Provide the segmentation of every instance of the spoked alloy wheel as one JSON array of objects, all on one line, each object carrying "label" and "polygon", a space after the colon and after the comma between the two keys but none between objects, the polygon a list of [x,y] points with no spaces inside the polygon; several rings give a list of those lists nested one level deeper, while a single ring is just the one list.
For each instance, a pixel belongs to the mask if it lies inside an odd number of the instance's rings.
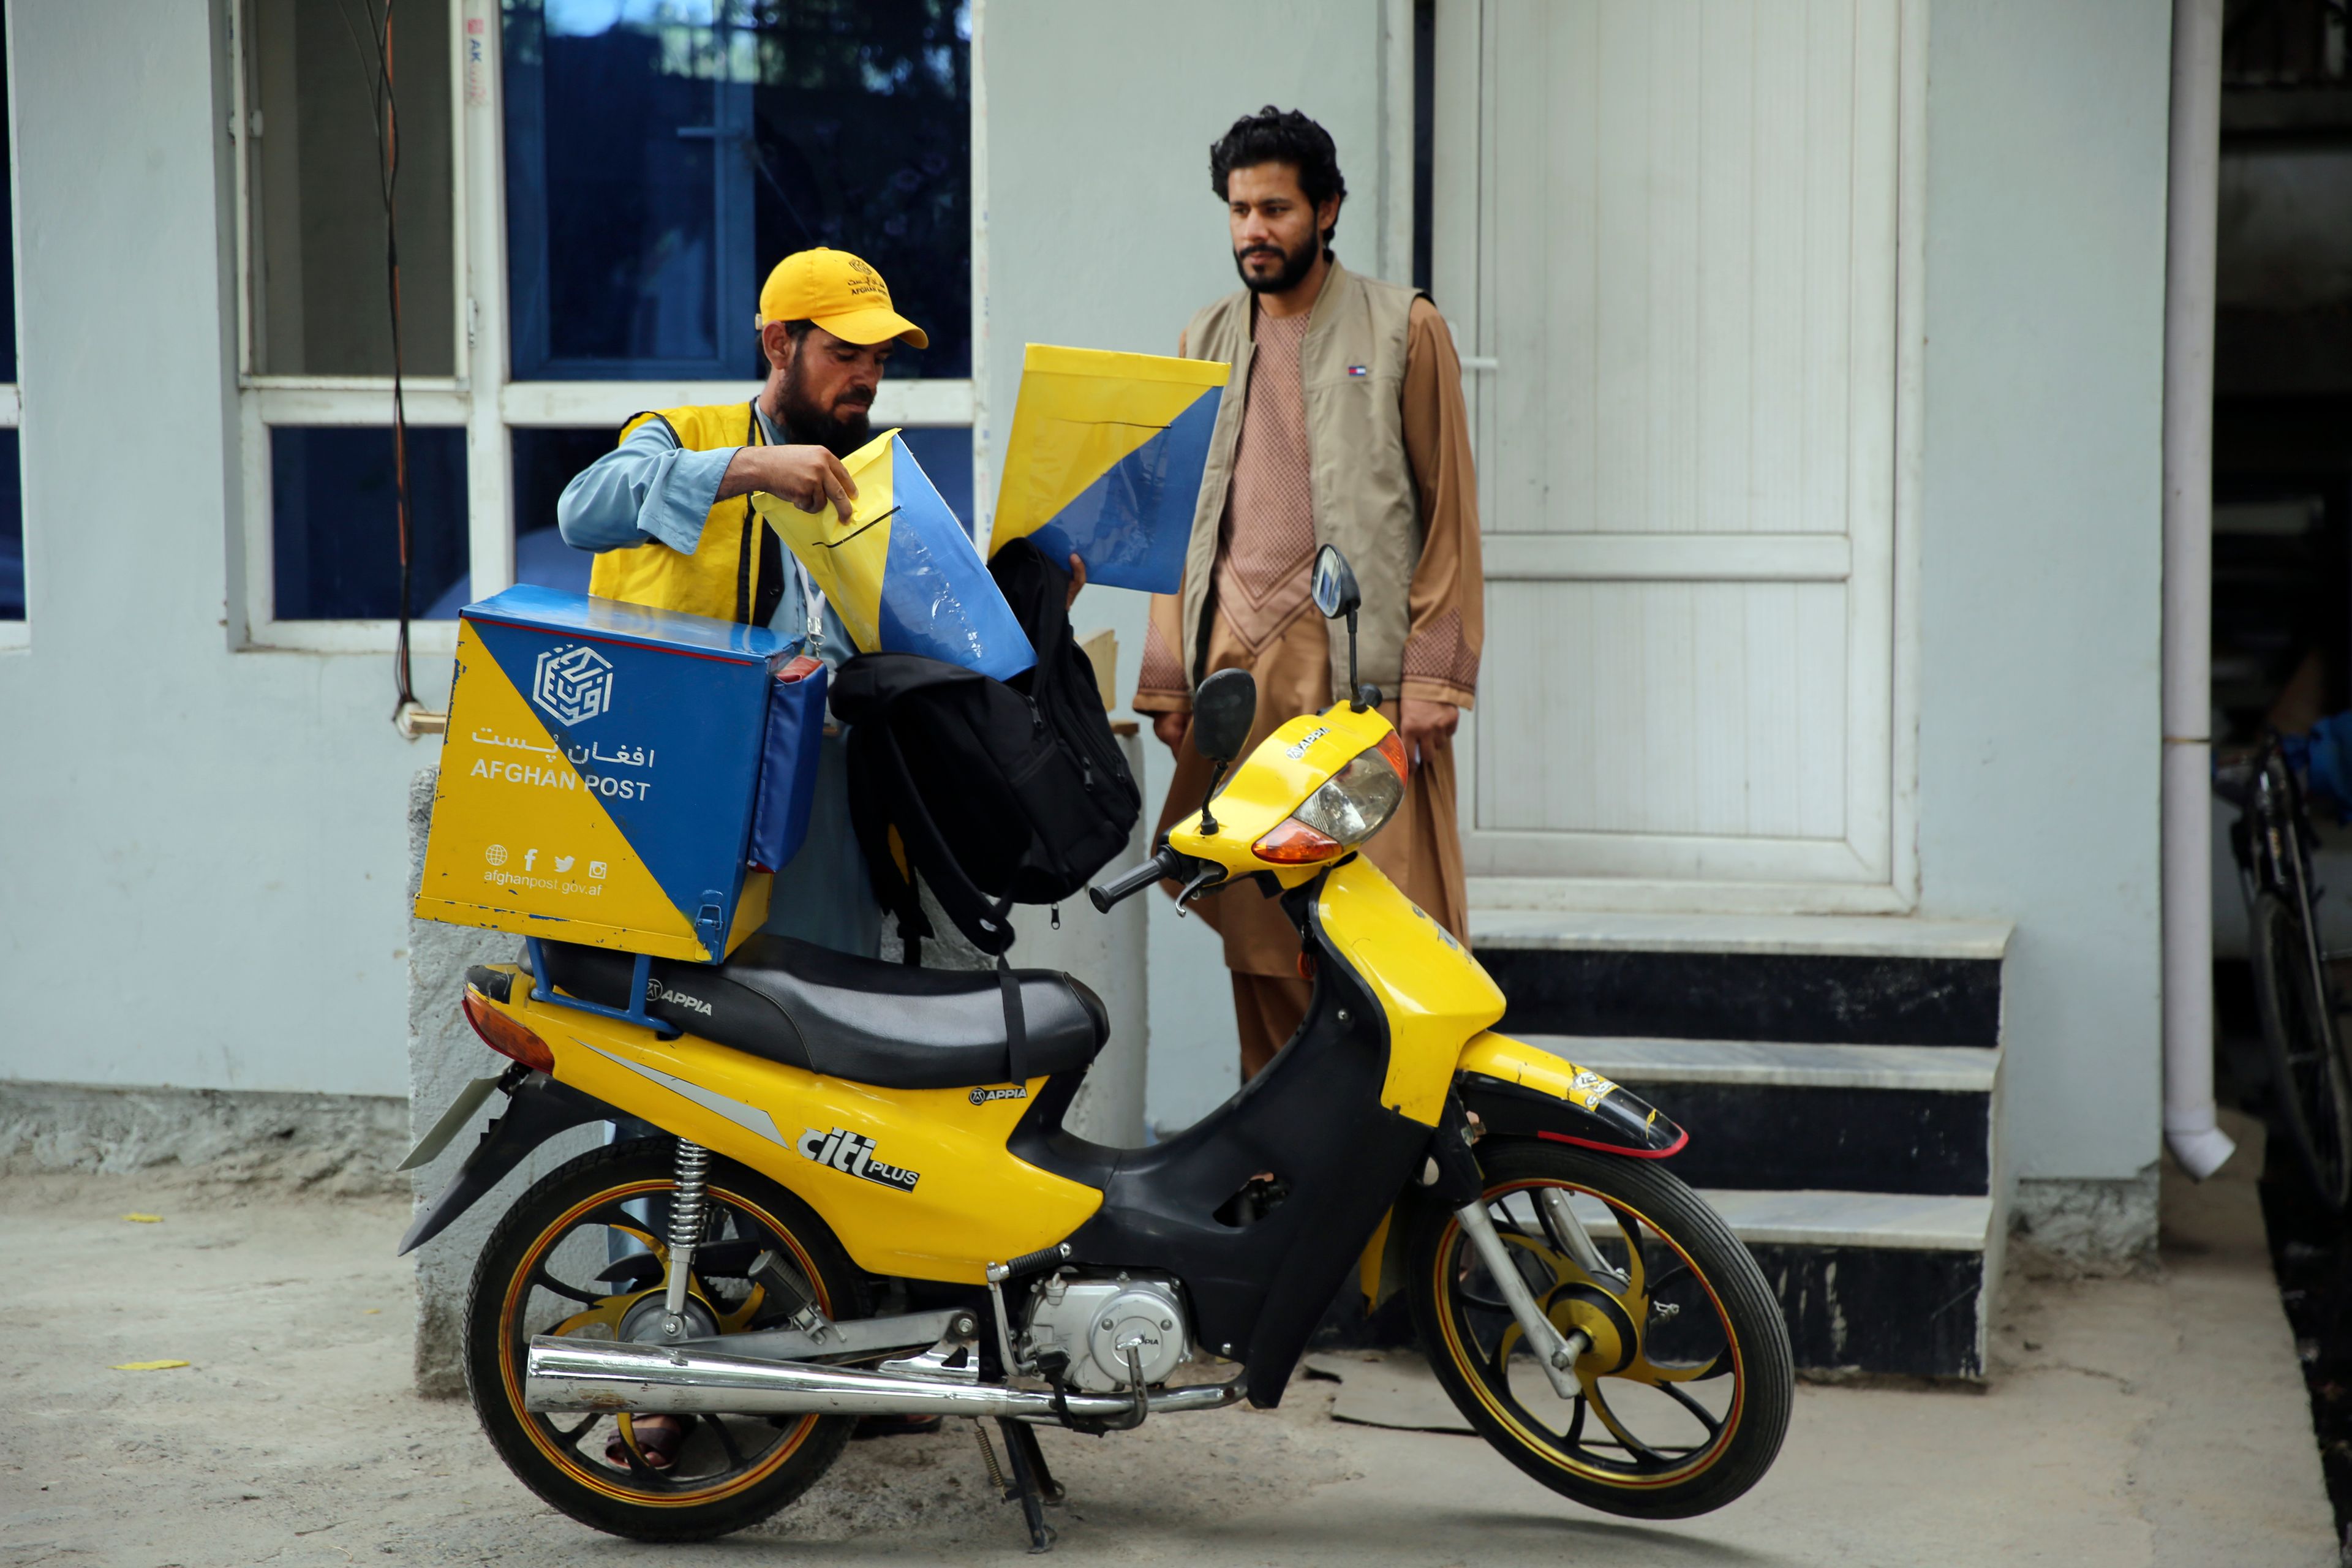
[{"label": "spoked alloy wheel", "polygon": [[2254,977],[2272,1082],[2273,1121],[2292,1145],[2315,1197],[2332,1212],[2342,1212],[2352,1198],[2352,1078],[2348,1078],[2335,1014],[2315,944],[2300,912],[2267,888],[2256,893],[2250,907]]},{"label": "spoked alloy wheel", "polygon": [[[693,1415],[669,1467],[655,1468],[629,1415],[529,1413],[522,1408],[523,1362],[533,1335],[654,1342],[663,1314],[669,1198],[674,1190],[674,1142],[655,1137],[599,1149],[571,1162],[535,1185],[504,1215],[477,1268],[467,1312],[466,1364],[469,1390],[488,1434],[512,1471],[542,1499],[574,1519],[613,1533],[652,1542],[701,1539],[744,1528],[792,1502],[830,1467],[849,1437],[855,1417]],[[688,1315],[703,1336],[780,1326],[799,1304],[776,1301],[768,1285],[749,1278],[756,1258],[772,1252],[793,1289],[835,1319],[865,1316],[862,1284],[823,1222],[778,1184],[721,1160],[711,1166],[704,1204],[706,1222],[691,1279]]]},{"label": "spoked alloy wheel", "polygon": [[[1450,1396],[1484,1437],[1530,1476],[1577,1501],[1614,1514],[1654,1519],[1687,1517],[1720,1507],[1744,1493],[1770,1468],[1787,1428],[1794,1374],[1782,1316],[1755,1261],[1718,1217],[1676,1178],[1653,1165],[1550,1143],[1490,1142],[1481,1147],[1487,1212],[1535,1299],[1563,1335],[1582,1331],[1591,1346],[1575,1364],[1578,1395],[1562,1399],[1530,1352],[1517,1321],[1455,1216],[1433,1204],[1416,1218],[1410,1256],[1412,1305],[1424,1348]],[[1580,1223],[1604,1266],[1597,1275],[1580,1267],[1556,1206],[1564,1204]]]}]

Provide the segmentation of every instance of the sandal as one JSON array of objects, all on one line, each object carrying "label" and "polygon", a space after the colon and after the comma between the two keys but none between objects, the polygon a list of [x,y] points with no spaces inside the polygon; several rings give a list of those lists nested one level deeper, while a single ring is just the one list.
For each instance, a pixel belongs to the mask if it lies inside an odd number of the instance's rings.
[{"label": "sandal", "polygon": [[676,1465],[691,1417],[663,1413],[620,1417],[622,1424],[607,1443],[606,1457],[611,1463],[625,1467],[630,1463],[628,1448],[633,1443],[646,1468],[660,1472]]}]

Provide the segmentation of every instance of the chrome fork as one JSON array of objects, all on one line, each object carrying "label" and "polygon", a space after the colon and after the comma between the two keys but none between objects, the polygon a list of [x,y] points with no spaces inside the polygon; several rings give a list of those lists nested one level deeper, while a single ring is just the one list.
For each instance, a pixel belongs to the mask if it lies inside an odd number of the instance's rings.
[{"label": "chrome fork", "polygon": [[1483,1195],[1456,1209],[1456,1217],[1500,1290],[1556,1394],[1564,1399],[1581,1397],[1582,1387],[1573,1370],[1576,1362],[1591,1346],[1590,1337],[1580,1331],[1562,1336],[1534,1299],[1509,1250],[1496,1232]]},{"label": "chrome fork", "polygon": [[1541,1187],[1537,1195],[1545,1215],[1571,1259],[1595,1284],[1609,1283],[1622,1290],[1630,1285],[1630,1276],[1607,1265],[1579,1216],[1574,1213],[1569,1193],[1559,1187]]}]

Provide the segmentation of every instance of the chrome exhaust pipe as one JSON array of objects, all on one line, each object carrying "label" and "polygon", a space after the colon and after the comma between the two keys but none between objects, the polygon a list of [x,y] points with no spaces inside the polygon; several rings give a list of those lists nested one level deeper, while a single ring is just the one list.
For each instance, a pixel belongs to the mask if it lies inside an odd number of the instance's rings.
[{"label": "chrome exhaust pipe", "polygon": [[[524,1377],[524,1408],[539,1413],[903,1415],[1059,1419],[1059,1414],[1109,1420],[1129,1415],[1136,1406],[1130,1394],[1072,1394],[1059,1405],[1051,1393],[876,1372],[853,1367],[763,1360],[678,1348],[540,1335],[530,1342]],[[1147,1396],[1150,1414],[1218,1408],[1242,1398],[1241,1383],[1164,1391]]]}]

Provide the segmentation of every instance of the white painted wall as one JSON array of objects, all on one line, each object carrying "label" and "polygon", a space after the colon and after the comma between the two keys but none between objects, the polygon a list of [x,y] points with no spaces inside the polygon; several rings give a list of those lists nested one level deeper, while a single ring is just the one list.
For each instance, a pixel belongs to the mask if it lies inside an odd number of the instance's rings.
[{"label": "white painted wall", "polygon": [[[1181,5],[1076,0],[986,0],[982,41],[986,99],[989,308],[984,368],[991,471],[1000,471],[1027,342],[1170,354],[1192,311],[1237,286],[1222,207],[1209,186],[1208,147],[1235,119],[1269,102],[1311,113],[1333,134],[1350,191],[1335,243],[1346,262],[1391,278],[1409,275],[1409,256],[1382,256],[1381,111],[1383,8],[1378,0],[1305,0],[1275,7],[1243,0],[1190,0]],[[1187,1125],[1223,1100],[1239,1082],[1229,985],[1215,936],[1152,898],[1149,1118],[1164,1129]],[[1081,596],[1075,617],[1081,634],[1106,626],[1118,632],[1121,699],[1132,698],[1148,603],[1141,595],[1097,588]],[[1147,739],[1146,824],[1156,821],[1171,766],[1166,751]]]},{"label": "white painted wall", "polygon": [[2028,1178],[2126,1178],[2157,1158],[2159,1131],[2158,727],[2160,542],[2159,488],[2169,21],[2165,0],[1968,0],[1932,5],[1927,135],[1925,431],[1919,585],[1919,855],[1924,913],[2014,919],[2007,1004],[2007,1112],[2016,1173]]},{"label": "white painted wall", "polygon": [[[431,749],[401,741],[389,721],[394,690],[389,658],[232,651],[230,595],[239,572],[225,86],[204,65],[217,57],[217,22],[204,0],[118,0],[110,5],[11,6],[29,648],[0,653],[0,981],[13,1001],[0,1037],[0,1075],[29,1079],[397,1094],[405,1091],[403,868],[404,780]],[[419,659],[419,686],[429,703],[446,694],[447,660]]]}]

